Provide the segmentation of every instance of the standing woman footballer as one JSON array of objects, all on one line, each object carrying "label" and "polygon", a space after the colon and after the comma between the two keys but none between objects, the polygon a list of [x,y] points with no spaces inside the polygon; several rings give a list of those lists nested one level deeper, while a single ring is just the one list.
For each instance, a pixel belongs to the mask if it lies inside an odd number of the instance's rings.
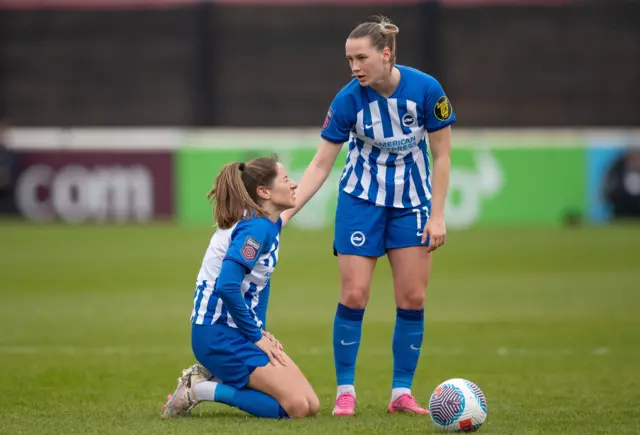
[{"label": "standing woman footballer", "polygon": [[[334,415],[355,415],[356,399],[354,384],[356,362],[365,310],[370,294],[372,276],[378,257],[387,255],[393,275],[396,318],[392,344],[394,365],[389,412],[428,414],[428,410],[420,406],[411,394],[411,388],[423,341],[425,292],[429,279],[433,251],[444,244],[446,235],[444,211],[450,168],[451,125],[456,120],[450,103],[440,84],[434,77],[413,68],[396,64],[396,34],[400,30],[385,17],[379,16],[357,26],[346,40],[346,57],[355,78],[338,92],[331,104],[321,132],[322,142],[296,189],[296,206],[282,214],[283,222],[287,222],[310,200],[326,180],[344,143],[349,141],[349,153],[341,176],[335,222],[334,254],[338,257],[340,280],[340,297],[333,325],[333,343],[337,390]],[[433,154],[433,178],[430,167],[428,146]]]},{"label": "standing woman footballer", "polygon": [[266,329],[266,317],[270,291],[270,279],[278,259],[280,233],[282,226],[281,213],[295,205],[295,183],[289,179],[285,169],[275,158],[257,158],[244,163],[234,163],[225,165],[215,180],[213,188],[207,196],[215,205],[214,216],[217,227],[206,250],[197,278],[193,301],[191,342],[194,355],[199,363],[185,370],[179,379],[177,389],[169,396],[162,413],[163,418],[186,416],[201,401],[215,401],[238,408],[254,416],[266,418],[298,418],[315,415],[319,409],[319,400],[312,387],[301,371],[284,351],[281,345]]}]

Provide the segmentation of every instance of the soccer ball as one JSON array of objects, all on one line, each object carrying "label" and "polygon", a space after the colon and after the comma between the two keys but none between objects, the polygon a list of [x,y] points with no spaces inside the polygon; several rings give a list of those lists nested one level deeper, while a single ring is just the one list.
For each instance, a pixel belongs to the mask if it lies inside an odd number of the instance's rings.
[{"label": "soccer ball", "polygon": [[464,379],[456,378],[445,381],[436,387],[429,400],[429,409],[431,418],[436,427],[442,432],[474,432],[480,429],[487,416],[487,401],[481,389],[474,383]]}]

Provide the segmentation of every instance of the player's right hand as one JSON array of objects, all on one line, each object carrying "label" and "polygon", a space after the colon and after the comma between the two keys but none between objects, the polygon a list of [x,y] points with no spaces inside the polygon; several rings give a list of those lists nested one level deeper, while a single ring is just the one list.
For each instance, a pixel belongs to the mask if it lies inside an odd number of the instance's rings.
[{"label": "player's right hand", "polygon": [[265,335],[261,339],[254,344],[263,351],[269,358],[272,364],[275,366],[277,362],[284,366],[287,366],[284,354],[277,340],[273,340]]}]

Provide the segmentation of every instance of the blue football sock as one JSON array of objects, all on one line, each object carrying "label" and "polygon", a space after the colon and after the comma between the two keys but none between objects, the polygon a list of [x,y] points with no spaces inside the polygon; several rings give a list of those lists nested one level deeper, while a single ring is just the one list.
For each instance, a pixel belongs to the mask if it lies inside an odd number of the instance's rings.
[{"label": "blue football sock", "polygon": [[424,328],[424,310],[407,310],[398,308],[397,313],[392,345],[394,365],[393,375],[392,388],[405,388],[410,389],[412,384],[418,361],[423,340]]},{"label": "blue football sock", "polygon": [[287,413],[273,397],[259,391],[248,388],[244,388],[239,390],[227,385],[217,383],[214,398],[216,402],[223,403],[235,407],[256,417],[277,419],[282,418],[288,418]]},{"label": "blue football sock", "polygon": [[343,385],[354,385],[356,359],[358,352],[361,337],[362,323],[365,309],[353,309],[339,303],[338,305],[334,321],[333,338],[334,359],[337,383],[338,386]]}]

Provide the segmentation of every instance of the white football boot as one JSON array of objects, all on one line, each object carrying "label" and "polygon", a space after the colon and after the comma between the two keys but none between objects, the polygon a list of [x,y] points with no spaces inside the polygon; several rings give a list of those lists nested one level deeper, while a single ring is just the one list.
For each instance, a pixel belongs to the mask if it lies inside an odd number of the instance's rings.
[{"label": "white football boot", "polygon": [[178,384],[176,389],[173,394],[168,395],[168,400],[163,407],[163,411],[161,417],[165,419],[188,416],[193,408],[200,402],[196,400],[194,389],[195,385],[208,380],[212,377],[210,372],[200,364],[196,364],[183,371],[182,375],[178,380]]}]

